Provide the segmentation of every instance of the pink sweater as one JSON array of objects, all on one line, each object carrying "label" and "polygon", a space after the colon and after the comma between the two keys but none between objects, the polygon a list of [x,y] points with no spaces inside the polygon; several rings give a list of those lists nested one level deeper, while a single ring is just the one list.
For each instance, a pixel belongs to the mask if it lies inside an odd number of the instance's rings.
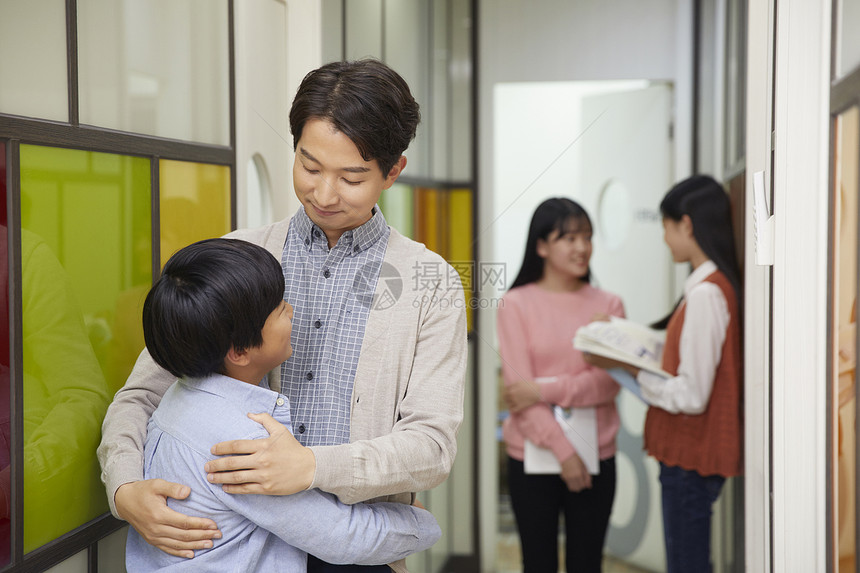
[{"label": "pink sweater", "polygon": [[524,436],[541,447],[550,448],[561,463],[575,452],[553,416],[550,404],[566,407],[596,407],[600,459],[607,459],[616,453],[615,438],[620,424],[615,402],[619,387],[605,370],[591,366],[584,361],[581,352],[573,348],[572,340],[578,328],[592,321],[593,316],[600,313],[624,317],[624,310],[620,297],[587,285],[575,292],[550,292],[533,283],[509,290],[504,296],[497,315],[497,326],[503,378],[506,385],[517,379],[533,380],[537,378],[556,377],[555,381],[541,384],[542,401],[516,414],[511,414],[504,424],[503,433],[509,455],[516,460],[523,460]]}]

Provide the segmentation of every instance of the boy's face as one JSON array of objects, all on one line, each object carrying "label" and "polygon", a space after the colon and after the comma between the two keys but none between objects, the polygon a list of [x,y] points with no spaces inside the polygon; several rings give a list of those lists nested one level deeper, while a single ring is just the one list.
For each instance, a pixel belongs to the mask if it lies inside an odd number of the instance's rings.
[{"label": "boy's face", "polygon": [[406,158],[402,157],[387,175],[383,175],[376,160],[365,161],[353,141],[327,121],[313,118],[304,125],[301,137],[297,143],[293,174],[295,191],[309,218],[325,232],[330,247],[334,246],[344,232],[357,228],[369,220],[382,191],[391,187],[406,163]]},{"label": "boy's face", "polygon": [[283,301],[270,314],[262,330],[262,345],[258,347],[249,349],[252,360],[266,371],[273,369],[289,358],[292,353],[291,339],[293,308],[289,303]]}]

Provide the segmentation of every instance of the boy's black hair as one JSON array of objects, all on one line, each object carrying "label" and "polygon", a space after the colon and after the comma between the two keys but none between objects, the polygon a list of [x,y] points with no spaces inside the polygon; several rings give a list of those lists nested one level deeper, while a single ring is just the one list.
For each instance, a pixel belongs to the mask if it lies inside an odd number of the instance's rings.
[{"label": "boy's black hair", "polygon": [[[544,259],[537,254],[537,240],[547,240],[552,231],[557,231],[560,237],[569,232],[587,230],[592,232],[593,226],[587,213],[583,207],[573,200],[563,197],[546,199],[536,209],[531,219],[523,261],[519,273],[510,288],[519,287],[539,280],[543,277],[544,265]],[[590,283],[590,267],[582,280]]]},{"label": "boy's black hair", "polygon": [[280,305],[284,295],[284,279],[280,263],[264,248],[242,240],[218,238],[200,241],[180,249],[166,263],[161,275],[147,295],[143,308],[143,327],[146,346],[154,361],[176,377],[200,377],[216,373],[224,373],[224,360],[231,346],[241,350],[261,346],[262,330],[270,313]]},{"label": "boy's black hair", "polygon": [[376,160],[384,176],[388,174],[415,136],[420,117],[419,106],[413,97],[405,80],[396,72],[381,61],[372,58],[353,61],[341,61],[329,63],[307,74],[298,89],[291,108],[289,118],[295,150],[306,122],[313,119],[327,120],[354,143],[365,161]]}]

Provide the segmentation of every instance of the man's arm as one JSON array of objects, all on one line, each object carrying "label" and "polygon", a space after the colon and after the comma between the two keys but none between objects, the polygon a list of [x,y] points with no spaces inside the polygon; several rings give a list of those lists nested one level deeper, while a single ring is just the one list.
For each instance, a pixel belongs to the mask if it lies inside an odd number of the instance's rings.
[{"label": "man's arm", "polygon": [[[225,442],[215,445],[211,452],[216,455],[244,454],[210,461],[205,466],[210,482],[225,484],[224,492],[286,495],[312,487],[335,494],[343,503],[353,503],[387,495],[428,490],[445,480],[451,470],[457,449],[456,436],[463,414],[463,399],[467,351],[465,302],[458,282],[446,291],[441,288],[403,292],[401,303],[420,306],[419,323],[398,324],[393,320],[389,328],[404,328],[403,344],[409,344],[405,330],[417,331],[414,347],[408,350],[409,357],[392,356],[386,344],[368,344],[366,332],[361,362],[390,365],[394,376],[403,375],[402,379],[369,380],[364,388],[369,392],[382,387],[375,395],[363,395],[357,375],[352,417],[353,443],[335,446],[301,447],[285,430],[263,422],[264,415],[254,419],[265,425],[272,435],[267,439]],[[377,400],[389,400],[394,424],[380,418]]]},{"label": "man's arm", "polygon": [[154,363],[145,348],[140,355],[125,385],[116,394],[106,413],[102,427],[102,439],[97,452],[102,471],[102,480],[105,484],[112,513],[118,517],[114,497],[117,490],[123,484],[143,479],[143,446],[148,421],[169,386],[175,381],[174,377]]},{"label": "man's arm", "polygon": [[193,550],[211,547],[211,539],[221,537],[216,524],[207,519],[189,517],[169,509],[166,502],[168,497],[185,498],[191,490],[186,486],[158,480],[143,480],[143,446],[148,421],[169,386],[175,381],[175,377],[155,364],[145,349],[139,357],[125,386],[118,391],[107,411],[102,427],[102,440],[97,451],[111,511],[116,517],[128,521],[147,542],[171,554],[184,557],[193,557]]}]

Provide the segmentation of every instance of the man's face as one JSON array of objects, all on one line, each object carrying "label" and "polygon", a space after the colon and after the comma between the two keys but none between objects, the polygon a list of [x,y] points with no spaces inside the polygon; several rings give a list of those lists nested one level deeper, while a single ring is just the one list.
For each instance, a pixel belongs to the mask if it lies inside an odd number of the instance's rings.
[{"label": "man's face", "polygon": [[365,161],[353,141],[327,121],[313,118],[306,123],[297,145],[293,173],[295,191],[309,218],[325,232],[330,247],[334,246],[344,232],[357,228],[369,220],[382,191],[391,187],[405,165],[407,159],[402,156],[387,175],[383,175],[376,161]]}]

